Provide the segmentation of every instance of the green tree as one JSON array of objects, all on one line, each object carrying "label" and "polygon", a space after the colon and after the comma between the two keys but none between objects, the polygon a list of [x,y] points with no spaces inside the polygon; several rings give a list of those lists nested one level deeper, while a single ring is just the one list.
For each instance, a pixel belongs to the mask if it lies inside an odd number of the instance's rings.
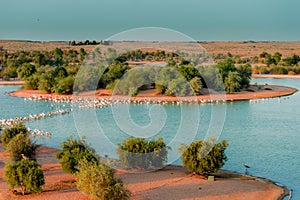
[{"label": "green tree", "polygon": [[129,199],[130,195],[130,191],[124,188],[122,181],[119,179],[114,178],[115,174],[115,170],[99,162],[95,162],[87,161],[86,159],[82,159],[79,163],[78,167],[78,171],[76,174],[77,180],[76,184],[79,190],[83,192],[89,196],[91,200],[124,200]]},{"label": "green tree", "polygon": [[33,75],[36,71],[36,70],[35,66],[28,63],[24,63],[18,70],[18,77],[21,79],[25,80],[29,77]]},{"label": "green tree", "polygon": [[38,193],[42,191],[42,186],[45,183],[44,178],[43,172],[40,168],[37,162],[33,160],[26,160],[24,159],[22,160],[12,164],[10,163],[6,163],[5,166],[4,178],[5,178],[11,190],[12,189],[16,187],[20,187],[23,195],[27,193],[27,192],[32,193]]},{"label": "green tree", "polygon": [[248,88],[250,83],[252,72],[252,68],[250,64],[248,62],[247,64],[238,66],[237,69],[237,71],[240,77],[241,77],[240,86],[243,87]]},{"label": "green tree", "polygon": [[140,167],[144,169],[153,168],[161,168],[167,161],[167,151],[170,147],[167,147],[162,138],[152,139],[148,141],[144,138],[135,138],[131,137],[125,140],[124,140],[122,144],[118,144],[117,153],[122,164],[126,168],[135,168]]},{"label": "green tree", "polygon": [[179,149],[179,150],[182,154],[182,160],[184,167],[186,167],[189,171],[189,172],[206,175],[207,174],[215,173],[224,165],[226,160],[227,160],[227,156],[225,155],[225,151],[228,144],[226,141],[221,141],[220,143],[216,144],[214,139],[209,139],[211,140],[197,141],[190,143],[192,144],[186,145],[182,145]]},{"label": "green tree", "polygon": [[31,75],[33,76],[28,77],[25,81],[25,88],[28,89],[33,90],[37,90],[39,86],[39,75],[35,74]]},{"label": "green tree", "polygon": [[281,53],[277,52],[276,51],[272,57],[274,58],[275,62],[274,64],[276,65],[281,61],[282,55]]},{"label": "green tree", "polygon": [[189,81],[195,77],[199,77],[200,75],[198,71],[194,66],[190,65],[180,65],[177,70],[185,77],[187,81]]},{"label": "green tree", "polygon": [[237,70],[234,64],[233,60],[229,59],[227,59],[221,62],[217,63],[217,64],[216,68],[217,66],[218,73],[220,73],[223,81],[224,81],[231,71],[232,72],[233,72]]},{"label": "green tree", "polygon": [[86,144],[84,138],[80,140],[75,140],[71,137],[65,141],[61,143],[62,151],[58,152],[56,156],[59,160],[60,158],[60,163],[62,168],[64,172],[75,174],[78,170],[78,164],[80,160],[85,159],[89,162],[95,161],[99,161],[96,155],[94,150]]},{"label": "green tree", "polygon": [[2,145],[3,143],[5,150],[9,143],[16,135],[21,134],[28,135],[28,131],[26,127],[22,124],[24,123],[14,123],[12,127],[8,127],[3,130],[1,137]]},{"label": "green tree", "polygon": [[83,48],[80,48],[79,53],[81,62],[82,61],[85,59],[86,54],[87,54]]},{"label": "green tree", "polygon": [[178,77],[178,78],[171,80],[168,84],[167,91],[169,91],[165,93],[166,95],[175,96],[185,96],[192,95],[193,93],[193,91],[190,85],[183,77]]},{"label": "green tree", "polygon": [[73,90],[73,87],[75,79],[73,76],[69,76],[64,78],[58,80],[58,81],[54,88],[55,93],[62,94],[72,94]]},{"label": "green tree", "polygon": [[194,78],[190,80],[190,84],[195,94],[198,95],[200,94],[201,90],[203,87],[202,83],[201,78],[197,77],[194,77]]},{"label": "green tree", "polygon": [[229,72],[229,74],[227,78],[226,76],[225,83],[225,89],[227,93],[230,93],[239,92],[241,87],[240,83],[242,79],[241,78],[238,72]]},{"label": "green tree", "polygon": [[63,51],[59,48],[55,48],[54,53],[53,51],[54,55],[55,61],[60,63],[62,61],[63,57]]},{"label": "green tree", "polygon": [[30,159],[34,159],[35,155],[35,151],[37,147],[35,144],[33,144],[29,136],[30,135],[18,134],[8,143],[8,144],[6,147],[6,151],[9,152],[11,160],[15,162],[18,161],[22,160],[23,156],[25,156]]},{"label": "green tree", "polygon": [[50,71],[42,74],[41,73],[39,80],[39,84],[38,89],[42,91],[45,91],[49,93],[52,92],[52,89],[55,84],[55,80],[54,78],[55,78],[52,72]]},{"label": "green tree", "polygon": [[64,78],[68,76],[67,70],[63,67],[61,66],[57,66],[59,67],[56,67],[53,73],[53,76],[58,79],[60,79]]}]

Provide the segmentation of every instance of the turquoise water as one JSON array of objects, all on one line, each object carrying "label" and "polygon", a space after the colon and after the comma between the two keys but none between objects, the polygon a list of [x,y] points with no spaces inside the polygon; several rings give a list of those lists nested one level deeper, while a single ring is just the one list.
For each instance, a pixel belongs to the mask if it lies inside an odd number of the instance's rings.
[{"label": "turquoise water", "polygon": [[[148,137],[158,135],[162,136],[172,148],[169,154],[169,162],[179,164],[177,149],[179,143],[186,143],[195,138],[204,138],[207,131],[211,131],[218,136],[218,128],[221,128],[220,139],[226,139],[230,145],[226,151],[229,160],[223,168],[244,173],[243,163],[250,165],[249,174],[265,177],[285,185],[294,190],[294,199],[300,198],[300,155],[300,136],[299,132],[300,128],[299,118],[300,114],[300,93],[291,96],[273,99],[252,103],[247,101],[224,104],[190,105],[184,104],[180,106],[174,105],[118,105],[95,110],[91,109],[76,110],[70,114],[28,122],[27,125],[32,129],[39,129],[51,132],[53,136],[49,139],[37,140],[38,143],[58,148],[61,142],[71,135],[75,137],[85,135],[89,143],[102,155],[107,154],[111,157],[115,157],[115,145],[120,142],[130,134],[134,136]],[[19,89],[15,86],[0,86],[0,118],[10,118],[45,112],[65,107],[71,105],[57,104],[46,102],[35,102],[25,101],[21,98],[11,97],[3,93]],[[300,89],[300,81],[291,79],[256,79],[252,81],[262,84],[266,83],[270,84],[291,86]]]}]

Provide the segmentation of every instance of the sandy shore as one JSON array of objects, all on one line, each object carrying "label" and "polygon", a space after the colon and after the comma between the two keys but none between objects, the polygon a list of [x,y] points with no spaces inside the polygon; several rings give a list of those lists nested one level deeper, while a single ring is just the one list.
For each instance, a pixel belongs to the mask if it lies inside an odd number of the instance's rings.
[{"label": "sandy shore", "polygon": [[23,81],[17,80],[19,81],[13,80],[15,81],[0,81],[0,85],[23,85],[26,83]]},{"label": "sandy shore", "polygon": [[[149,199],[153,200],[166,199],[180,200],[178,199],[221,200],[230,200],[234,199],[245,200],[272,200],[281,199],[284,195],[288,193],[287,189],[279,187],[272,182],[262,178],[246,176],[228,171],[221,171],[216,174],[214,183],[200,176],[187,173],[183,167],[175,166],[168,166],[165,168],[157,171],[145,173],[139,173],[117,172],[117,176],[123,180],[125,184],[132,193],[131,200],[144,200]],[[61,169],[55,155],[58,150],[53,148],[39,147],[37,151],[37,160],[41,165],[44,172],[46,183],[43,188],[43,192],[39,194],[27,195],[23,197],[16,196],[10,192],[4,179],[2,178],[4,170],[4,162],[8,157],[7,153],[3,152],[2,146],[0,144],[0,199],[7,200],[22,199],[45,200],[65,200],[69,199],[80,200],[88,200],[88,197],[76,189],[75,178],[71,175],[64,173]]]},{"label": "sandy shore", "polygon": [[252,78],[270,78],[285,79],[285,78],[292,79],[299,79],[300,77],[300,75],[299,74],[295,75],[288,75],[284,74],[280,75],[269,74],[257,75],[259,74],[254,74],[253,73]]},{"label": "sandy shore", "polygon": [[142,93],[135,97],[113,95],[106,90],[100,90],[92,92],[84,93],[77,96],[70,95],[66,95],[48,94],[47,93],[35,90],[20,90],[9,93],[12,96],[27,98],[31,97],[34,98],[40,98],[44,99],[55,98],[64,98],[68,99],[85,97],[88,98],[95,98],[100,100],[104,99],[121,100],[129,100],[137,102],[141,101],[143,102],[148,101],[163,102],[191,102],[198,101],[202,102],[217,101],[230,101],[245,100],[263,98],[271,98],[291,95],[298,91],[297,89],[285,86],[265,85],[262,90],[257,90],[257,86],[251,86],[248,91],[243,91],[238,93],[230,94],[206,94],[198,96],[180,97],[174,97],[159,95],[155,95],[155,92],[146,93]]}]

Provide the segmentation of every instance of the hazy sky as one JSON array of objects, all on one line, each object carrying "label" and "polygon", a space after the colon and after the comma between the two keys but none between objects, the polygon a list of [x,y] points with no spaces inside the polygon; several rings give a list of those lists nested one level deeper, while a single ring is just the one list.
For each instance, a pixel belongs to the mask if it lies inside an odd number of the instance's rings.
[{"label": "hazy sky", "polygon": [[194,39],[204,41],[209,40],[224,40],[228,41],[235,40],[251,40],[300,41],[300,0],[294,0],[183,0],[90,0],[1,0],[0,5],[0,39],[56,40],[66,40],[105,39],[119,32],[134,28],[145,27],[160,27],[173,29],[188,35]]}]

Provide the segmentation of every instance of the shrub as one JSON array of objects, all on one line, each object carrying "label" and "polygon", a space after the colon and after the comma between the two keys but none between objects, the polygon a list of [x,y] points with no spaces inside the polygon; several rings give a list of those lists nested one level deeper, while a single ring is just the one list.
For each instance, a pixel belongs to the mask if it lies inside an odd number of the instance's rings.
[{"label": "shrub", "polygon": [[88,161],[97,161],[98,159],[96,155],[94,150],[86,144],[84,138],[80,140],[75,140],[71,137],[65,141],[61,143],[62,151],[58,152],[56,156],[59,160],[60,158],[60,163],[64,172],[75,174],[78,170],[77,167],[80,160],[84,158]]},{"label": "shrub", "polygon": [[85,193],[85,194],[89,195],[91,200],[104,200],[108,199],[113,200],[127,200],[130,196],[130,191],[124,188],[122,181],[114,178],[115,170],[101,163],[92,161],[87,161],[86,159],[82,159],[78,165],[78,172],[76,173],[77,179],[76,186],[77,184],[78,189]]},{"label": "shrub", "polygon": [[1,140],[3,144],[5,149],[6,149],[6,148],[9,143],[16,135],[21,134],[27,135],[28,133],[28,131],[25,126],[21,123],[16,123],[18,124],[15,124],[11,127],[10,128],[6,128],[4,129],[2,134],[1,136]]},{"label": "shrub", "polygon": [[[26,157],[32,159],[35,157],[35,151],[37,146],[34,144],[32,144],[30,137],[27,135],[22,134],[18,134],[12,139],[6,147],[6,151],[10,153],[10,157],[12,160],[13,161],[20,161],[24,155]],[[21,155],[23,154],[23,156]]]},{"label": "shrub", "polygon": [[183,146],[178,150],[183,153],[182,154],[182,160],[184,167],[185,167],[191,172],[199,174],[206,174],[215,173],[224,165],[227,158],[225,154],[225,150],[228,145],[229,144],[225,141],[221,141],[220,143],[216,144],[215,145],[215,140],[210,139],[212,140],[197,141],[193,142],[187,146]]},{"label": "shrub", "polygon": [[149,168],[161,168],[167,161],[167,150],[169,149],[164,142],[162,138],[153,139],[149,141],[143,138],[135,138],[131,137],[125,140],[124,140],[122,144],[118,144],[117,153],[122,164],[126,168],[136,168],[138,167],[146,169]]},{"label": "shrub", "polygon": [[37,162],[33,160],[26,160],[22,160],[17,162],[13,164],[9,163],[5,163],[5,170],[4,177],[9,185],[10,189],[12,189],[16,187],[20,187],[23,195],[28,192],[31,193],[37,193],[42,191],[42,186],[45,182],[43,173],[39,166]]}]

